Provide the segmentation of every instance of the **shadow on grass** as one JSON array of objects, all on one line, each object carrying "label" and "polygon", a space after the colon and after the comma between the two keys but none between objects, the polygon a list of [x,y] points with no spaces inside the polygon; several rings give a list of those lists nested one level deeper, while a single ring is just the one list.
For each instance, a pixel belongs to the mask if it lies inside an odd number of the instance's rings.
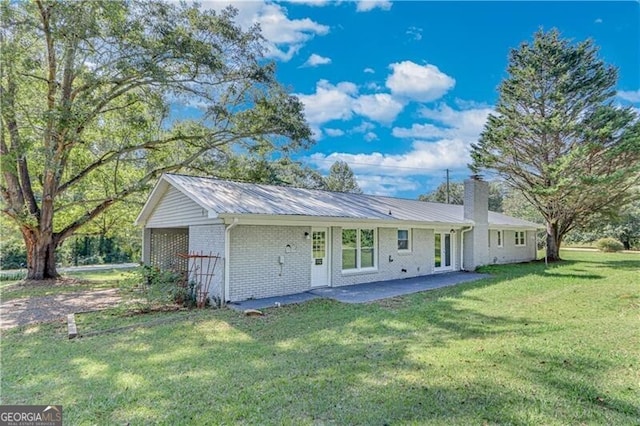
[{"label": "shadow on grass", "polygon": [[[640,406],[612,395],[608,390],[598,386],[602,371],[614,367],[611,363],[599,357],[589,356],[569,351],[563,354],[539,350],[521,350],[521,356],[529,361],[525,363],[519,362],[510,366],[515,372],[524,365],[528,365],[528,372],[527,377],[536,377],[539,383],[550,389],[564,399],[570,400],[583,409],[583,413],[591,412],[600,414],[598,423],[607,423],[603,414],[605,410],[617,413],[637,423],[640,418]],[[577,423],[591,423],[597,420],[592,417],[584,415],[575,419]]]},{"label": "shadow on grass", "polygon": [[639,260],[617,260],[599,261],[595,260],[573,261],[566,261],[576,264],[582,263],[592,265],[598,265],[598,267],[621,270],[632,271],[636,271],[640,273],[640,256],[638,256]]},{"label": "shadow on grass", "polygon": [[[49,399],[65,405],[68,422],[195,424],[235,423],[266,424],[376,424],[431,421],[450,422],[518,418],[517,412],[511,412],[514,398],[507,392],[493,393],[490,383],[468,379],[465,384],[456,380],[437,380],[448,367],[435,358],[429,362],[420,359],[420,354],[466,339],[474,339],[514,332],[521,322],[454,309],[450,302],[438,302],[413,315],[403,314],[392,318],[379,306],[359,306],[354,309],[333,301],[314,301],[304,305],[280,309],[263,319],[247,319],[226,311],[226,321],[220,321],[205,312],[190,320],[152,330],[138,330],[126,336],[106,336],[64,343],[50,339],[32,340],[20,350],[10,354],[9,371],[16,369],[3,378],[5,391],[15,403],[27,403],[42,392],[42,382],[50,385]],[[32,358],[39,358],[37,365],[26,366]],[[337,311],[337,315],[322,321],[326,314]]]},{"label": "shadow on grass", "polygon": [[603,275],[595,274],[573,273],[557,273],[552,271],[548,271],[544,274],[547,276],[563,278],[572,278],[592,280],[597,279],[603,279],[606,277]]},{"label": "shadow on grass", "polygon": [[328,300],[316,300],[300,305],[269,309],[263,318],[247,318],[228,310],[184,313],[184,320],[148,329],[138,329],[118,335],[105,335],[74,341],[63,341],[64,328],[52,325],[31,336],[26,331],[3,337],[3,403],[34,403],[35,399],[64,404],[68,423],[195,424],[380,424],[403,423],[466,424],[534,424],[567,423],[633,424],[639,416],[632,404],[619,396],[603,395],[595,388],[612,366],[610,362],[588,354],[576,355],[574,347],[532,351],[558,333],[571,333],[547,318],[541,310],[510,312],[491,299],[532,284],[513,284],[512,278],[562,276],[574,274],[576,279],[590,279],[591,271],[564,271],[534,263],[515,268],[487,267],[500,275],[484,280],[364,305],[347,305]]}]

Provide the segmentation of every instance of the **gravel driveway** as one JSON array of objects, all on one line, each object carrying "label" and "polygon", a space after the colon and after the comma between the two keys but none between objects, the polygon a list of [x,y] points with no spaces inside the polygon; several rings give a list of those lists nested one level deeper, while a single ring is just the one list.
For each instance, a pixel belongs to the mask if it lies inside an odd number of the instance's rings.
[{"label": "gravel driveway", "polygon": [[47,296],[26,298],[10,300],[0,304],[0,331],[23,325],[42,322],[48,322],[65,319],[67,314],[104,309],[116,306],[122,301],[117,289],[87,291]]}]

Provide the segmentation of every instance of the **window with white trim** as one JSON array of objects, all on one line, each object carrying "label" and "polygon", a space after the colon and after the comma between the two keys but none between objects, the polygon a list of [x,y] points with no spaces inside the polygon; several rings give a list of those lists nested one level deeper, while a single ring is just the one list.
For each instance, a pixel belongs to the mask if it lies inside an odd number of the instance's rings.
[{"label": "window with white trim", "polygon": [[411,229],[397,229],[397,248],[399,252],[411,252]]},{"label": "window with white trim", "polygon": [[355,229],[342,229],[342,271],[353,271],[371,269],[375,269],[376,265],[376,234],[375,229],[368,228],[359,228]]},{"label": "window with white trim", "polygon": [[526,235],[525,231],[515,231],[515,246],[524,246],[526,245],[526,241],[525,236]]},{"label": "window with white trim", "polygon": [[503,247],[503,232],[502,230],[498,230],[497,233],[497,247]]}]

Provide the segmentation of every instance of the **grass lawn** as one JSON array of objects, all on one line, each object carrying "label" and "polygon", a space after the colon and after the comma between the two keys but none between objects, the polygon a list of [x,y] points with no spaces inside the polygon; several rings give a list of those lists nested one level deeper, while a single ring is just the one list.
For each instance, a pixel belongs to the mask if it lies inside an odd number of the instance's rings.
[{"label": "grass lawn", "polygon": [[349,305],[323,300],[269,310],[264,318],[248,318],[227,309],[124,316],[118,311],[78,315],[80,332],[166,319],[165,323],[68,341],[62,323],[16,329],[2,335],[2,404],[63,404],[65,424],[369,424],[490,424],[543,425],[590,424],[617,425],[640,424],[640,254],[562,253],[567,260],[545,269],[544,263],[486,267],[494,278],[364,305]]},{"label": "grass lawn", "polygon": [[72,272],[63,274],[64,278],[66,279],[55,285],[46,284],[40,285],[32,285],[24,286],[21,281],[13,280],[0,280],[0,300],[5,301],[26,297],[31,297],[48,296],[67,293],[73,293],[88,290],[98,290],[112,288],[117,288],[124,281],[133,275],[132,270],[121,269],[117,270],[108,270]]}]

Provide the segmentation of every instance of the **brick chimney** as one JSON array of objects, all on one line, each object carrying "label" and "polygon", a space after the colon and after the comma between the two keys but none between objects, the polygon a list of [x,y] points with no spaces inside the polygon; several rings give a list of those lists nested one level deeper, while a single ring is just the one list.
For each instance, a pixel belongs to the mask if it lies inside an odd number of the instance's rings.
[{"label": "brick chimney", "polygon": [[488,183],[484,181],[478,176],[474,176],[464,181],[464,219],[473,221],[474,223],[472,230],[464,234],[464,262],[463,269],[473,271],[479,266],[484,265],[488,263],[488,200],[489,188]]}]

